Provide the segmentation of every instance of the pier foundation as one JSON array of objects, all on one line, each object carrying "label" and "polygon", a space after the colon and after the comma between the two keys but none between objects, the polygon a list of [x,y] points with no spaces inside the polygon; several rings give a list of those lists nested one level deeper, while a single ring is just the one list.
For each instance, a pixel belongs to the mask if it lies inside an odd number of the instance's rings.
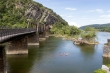
[{"label": "pier foundation", "polygon": [[27,41],[27,37],[19,37],[15,39],[7,43],[9,44],[6,46],[6,53],[9,54],[28,54],[28,48]]},{"label": "pier foundation", "polygon": [[110,39],[108,39],[108,43],[105,45],[104,46],[103,53],[103,57],[110,57]]},{"label": "pier foundation", "polygon": [[28,36],[28,45],[39,45],[39,36],[35,33]]},{"label": "pier foundation", "polygon": [[0,73],[7,73],[6,66],[6,61],[5,50],[3,46],[0,46]]}]

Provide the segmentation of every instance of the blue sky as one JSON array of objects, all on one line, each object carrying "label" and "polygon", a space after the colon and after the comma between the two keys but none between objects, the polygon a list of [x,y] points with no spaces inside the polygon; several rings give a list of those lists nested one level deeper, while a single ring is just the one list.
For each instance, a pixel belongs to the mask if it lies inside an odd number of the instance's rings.
[{"label": "blue sky", "polygon": [[78,27],[91,24],[99,24],[110,23],[110,0],[33,0],[37,2],[38,2],[51,9],[59,15],[69,23],[69,25],[74,25]]}]

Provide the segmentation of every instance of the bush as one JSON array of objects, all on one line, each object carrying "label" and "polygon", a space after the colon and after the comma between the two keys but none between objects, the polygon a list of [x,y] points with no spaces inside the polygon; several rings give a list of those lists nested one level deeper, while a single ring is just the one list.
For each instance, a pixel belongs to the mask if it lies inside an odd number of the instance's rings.
[{"label": "bush", "polygon": [[82,31],[81,36],[83,39],[89,39],[94,38],[95,40],[96,34],[96,29],[95,29],[91,27],[87,27],[83,30],[85,31]]},{"label": "bush", "polygon": [[104,70],[100,69],[96,70],[95,69],[94,73],[108,73]]}]

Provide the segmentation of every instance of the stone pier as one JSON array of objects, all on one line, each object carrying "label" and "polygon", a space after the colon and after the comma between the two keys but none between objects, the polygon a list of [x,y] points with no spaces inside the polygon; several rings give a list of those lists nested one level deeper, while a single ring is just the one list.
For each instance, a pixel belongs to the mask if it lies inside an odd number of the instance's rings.
[{"label": "stone pier", "polygon": [[103,53],[103,57],[110,57],[110,39],[108,39],[108,43],[105,45],[104,46]]},{"label": "stone pier", "polygon": [[28,45],[39,45],[39,35],[35,33],[34,34],[30,34],[28,37]]},{"label": "stone pier", "polygon": [[108,41],[107,45],[110,46],[110,39],[108,39]]},{"label": "stone pier", "polygon": [[9,54],[28,54],[28,47],[27,43],[28,45],[27,41],[27,37],[23,36],[25,37],[18,37],[15,39],[9,42],[8,43],[6,47],[6,53]]},{"label": "stone pier", "polygon": [[43,24],[41,24],[40,27],[39,32],[40,30],[39,35],[39,41],[43,41],[46,40],[46,36],[45,38],[46,34],[45,31],[46,33],[45,29],[45,25]]},{"label": "stone pier", "polygon": [[6,66],[6,62],[5,51],[4,46],[0,46],[0,73],[7,73]]},{"label": "stone pier", "polygon": [[50,29],[48,24],[45,28],[46,31],[45,34],[48,39],[49,35]]}]

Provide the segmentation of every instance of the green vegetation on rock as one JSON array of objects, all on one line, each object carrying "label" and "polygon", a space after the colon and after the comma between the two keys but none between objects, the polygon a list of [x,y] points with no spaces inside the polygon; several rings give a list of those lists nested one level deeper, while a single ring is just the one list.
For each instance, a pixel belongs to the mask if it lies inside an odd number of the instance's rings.
[{"label": "green vegetation on rock", "polygon": [[95,42],[96,34],[96,29],[92,28],[94,27],[89,27],[89,26],[85,28],[83,32],[82,30],[81,36],[83,40],[87,40],[87,41],[92,43]]},{"label": "green vegetation on rock", "polygon": [[100,69],[96,70],[95,69],[94,73],[108,73],[104,70]]}]

